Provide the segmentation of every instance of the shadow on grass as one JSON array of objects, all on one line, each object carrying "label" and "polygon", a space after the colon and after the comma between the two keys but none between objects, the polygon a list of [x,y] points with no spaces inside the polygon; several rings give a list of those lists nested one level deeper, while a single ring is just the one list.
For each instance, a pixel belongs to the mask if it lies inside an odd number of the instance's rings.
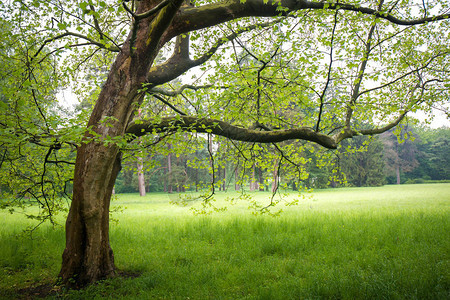
[{"label": "shadow on grass", "polygon": [[[63,286],[52,283],[45,283],[41,284],[37,283],[34,283],[28,287],[22,288],[15,292],[14,299],[43,299],[49,297],[64,297],[70,290]],[[132,279],[140,277],[142,273],[131,271],[122,271],[117,271],[117,276],[113,278],[114,280],[121,279]],[[104,284],[109,285],[102,280],[94,284]],[[79,289],[77,290],[82,290],[86,288]]]}]

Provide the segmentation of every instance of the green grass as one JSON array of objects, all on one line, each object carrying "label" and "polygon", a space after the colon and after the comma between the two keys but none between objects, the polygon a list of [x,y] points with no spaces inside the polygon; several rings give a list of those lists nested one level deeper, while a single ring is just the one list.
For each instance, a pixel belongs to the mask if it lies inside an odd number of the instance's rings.
[{"label": "green grass", "polygon": [[[63,297],[70,299],[263,299],[448,299],[450,295],[450,184],[427,184],[329,190],[320,190],[300,201],[298,206],[283,207],[284,213],[278,217],[261,215],[255,216],[247,209],[248,203],[239,203],[230,207],[228,212],[211,214],[206,216],[193,216],[189,208],[198,207],[199,203],[191,202],[185,207],[170,205],[171,196],[164,194],[150,194],[143,198],[136,195],[119,195],[112,205],[126,207],[123,212],[112,215],[120,222],[111,224],[111,240],[117,267],[122,270],[141,273],[140,277],[108,280],[81,291],[64,292]],[[59,270],[60,258],[64,245],[64,229],[44,226],[34,233],[32,240],[19,234],[29,221],[22,217],[0,212],[0,294],[11,299],[20,288],[54,281]],[[217,194],[217,206],[228,204],[225,199],[234,193]],[[268,193],[254,193],[256,201],[267,201]]]}]

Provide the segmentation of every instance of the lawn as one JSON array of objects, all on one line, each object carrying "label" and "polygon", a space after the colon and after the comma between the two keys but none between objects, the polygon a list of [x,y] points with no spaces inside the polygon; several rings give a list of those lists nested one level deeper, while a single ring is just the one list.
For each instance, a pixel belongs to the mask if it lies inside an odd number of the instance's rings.
[{"label": "lawn", "polygon": [[[195,216],[191,209],[200,207],[199,201],[188,201],[186,207],[170,204],[177,196],[162,194],[149,194],[145,197],[131,194],[118,195],[112,206],[123,210],[112,214],[117,221],[111,223],[111,241],[117,267],[128,273],[139,273],[139,277],[108,280],[80,291],[57,291],[49,298],[60,296],[70,299],[160,299],[427,299],[449,299],[450,293],[450,184],[430,184],[426,185],[411,185],[319,190],[300,198],[297,206],[285,206],[282,200],[279,205],[283,211],[280,216],[255,215],[248,208],[250,202],[242,201],[232,206],[226,198],[237,196],[237,192],[217,194],[216,207],[229,206],[227,211]],[[32,222],[21,216],[0,212],[0,294],[5,298],[21,298],[20,289],[53,283],[59,270],[64,241],[64,228],[45,225],[34,232],[32,239],[21,231]],[[249,194],[258,202],[266,204],[270,195],[263,192]]]}]

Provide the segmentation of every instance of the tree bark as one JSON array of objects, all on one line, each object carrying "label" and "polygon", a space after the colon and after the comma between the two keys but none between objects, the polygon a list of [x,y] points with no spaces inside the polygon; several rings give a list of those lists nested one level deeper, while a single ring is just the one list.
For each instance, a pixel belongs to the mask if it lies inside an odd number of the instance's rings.
[{"label": "tree bark", "polygon": [[[83,172],[86,176],[75,176],[74,183],[74,191],[72,203],[66,223],[66,247],[63,253],[63,261],[61,270],[59,276],[63,282],[72,287],[77,288],[104,278],[113,277],[115,273],[114,256],[109,241],[109,214],[110,200],[115,180],[121,168],[120,161],[120,152],[115,154],[110,168],[102,174],[110,174],[109,178],[100,178],[103,176],[93,176],[92,172]],[[85,151],[79,150],[79,155],[84,157],[89,161],[88,155]],[[106,186],[95,184],[99,182],[107,182]]]},{"label": "tree bark", "polygon": [[258,183],[256,177],[256,171],[255,169],[256,167],[254,163],[252,167],[251,180],[250,178],[250,183],[249,187],[250,191],[254,191],[258,189]]},{"label": "tree bark", "polygon": [[400,185],[401,184],[400,169],[400,168],[398,161],[395,167],[396,173],[396,184]]},{"label": "tree bark", "polygon": [[[66,224],[66,245],[63,255],[62,265],[59,276],[62,283],[74,287],[80,287],[115,275],[114,257],[109,241],[109,211],[111,195],[117,175],[120,169],[120,159],[121,155],[117,146],[113,144],[106,145],[103,141],[106,137],[113,137],[122,136],[134,110],[134,103],[140,103],[144,95],[140,91],[152,64],[161,46],[161,37],[170,25],[183,0],[175,0],[158,12],[157,18],[147,18],[140,21],[138,28],[130,33],[110,70],[108,77],[100,93],[88,123],[88,127],[96,134],[86,133],[83,143],[78,147],[75,168],[73,197]],[[155,6],[157,1],[142,1],[137,12],[144,12]]]},{"label": "tree bark", "polygon": [[258,187],[259,191],[265,191],[266,188],[263,176],[263,169],[258,167],[257,169],[258,173]]},{"label": "tree bark", "polygon": [[400,171],[400,165],[399,148],[398,142],[396,139],[395,144],[396,148],[396,159],[395,163],[396,177],[396,182],[399,186],[401,184]]},{"label": "tree bark", "polygon": [[[73,197],[66,225],[66,245],[63,255],[62,267],[59,276],[64,284],[75,287],[80,287],[98,280],[114,276],[115,270],[113,255],[109,242],[109,209],[112,190],[118,173],[120,169],[120,154],[117,145],[105,145],[101,140],[106,137],[122,135],[129,120],[132,112],[129,107],[134,101],[138,101],[138,89],[139,85],[128,71],[132,64],[130,58],[121,52],[118,57],[103,88],[88,124],[100,136],[95,138],[90,134],[86,134],[85,141],[77,150],[77,156],[75,168]],[[104,119],[111,116],[116,119],[113,127],[101,123]]]}]

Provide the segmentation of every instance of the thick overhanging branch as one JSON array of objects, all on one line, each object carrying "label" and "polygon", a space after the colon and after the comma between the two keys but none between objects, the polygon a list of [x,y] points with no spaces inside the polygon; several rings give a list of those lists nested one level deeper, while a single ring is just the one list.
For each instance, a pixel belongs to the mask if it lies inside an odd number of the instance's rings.
[{"label": "thick overhanging branch", "polygon": [[276,143],[288,140],[298,139],[310,141],[314,142],[324,147],[331,149],[337,149],[337,144],[334,138],[321,133],[315,132],[312,128],[304,127],[283,130],[265,131],[261,131],[239,127],[220,120],[204,118],[200,118],[189,116],[178,116],[176,117],[167,117],[157,121],[153,120],[132,122],[127,129],[126,133],[132,134],[138,137],[150,133],[173,132],[180,131],[208,133],[225,137],[232,140],[257,143]]},{"label": "thick overhanging branch", "polygon": [[228,21],[245,17],[257,16],[264,17],[270,17],[284,15],[290,12],[306,9],[313,9],[317,10],[322,9],[351,11],[368,15],[372,15],[396,24],[405,26],[422,24],[444,20],[450,18],[449,13],[428,17],[424,17],[412,20],[404,20],[396,17],[388,11],[382,11],[357,5],[340,3],[339,1],[335,2],[295,0],[281,0],[277,1],[255,0],[246,0],[243,4],[241,0],[223,0],[223,1],[196,7],[183,7],[180,14],[175,18],[175,24],[180,24],[172,29],[172,37],[176,35],[213,26]]}]

